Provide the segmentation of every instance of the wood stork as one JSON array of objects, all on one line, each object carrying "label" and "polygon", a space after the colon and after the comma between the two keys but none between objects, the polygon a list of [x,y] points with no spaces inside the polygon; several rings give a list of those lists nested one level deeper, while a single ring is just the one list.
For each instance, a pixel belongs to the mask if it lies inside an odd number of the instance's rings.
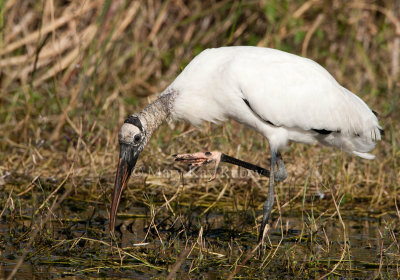
[{"label": "wood stork", "polygon": [[232,119],[259,132],[268,140],[270,148],[270,174],[268,197],[263,206],[263,216],[259,233],[259,241],[263,241],[264,229],[269,219],[274,202],[274,181],[281,181],[288,177],[280,151],[290,141],[309,143],[319,142],[325,145],[337,147],[349,153],[367,159],[373,159],[374,155],[367,153],[374,148],[376,140],[380,140],[382,131],[375,114],[360,98],[342,86],[321,66],[312,60],[274,49],[257,47],[238,46],[207,49],[194,58],[157,100],[145,107],[143,111],[126,119],[119,132],[120,153],[110,213],[110,232],[114,231],[116,212],[123,192],[139,156],[153,133],[169,115],[174,119],[184,119],[197,126],[204,121],[218,123]]}]

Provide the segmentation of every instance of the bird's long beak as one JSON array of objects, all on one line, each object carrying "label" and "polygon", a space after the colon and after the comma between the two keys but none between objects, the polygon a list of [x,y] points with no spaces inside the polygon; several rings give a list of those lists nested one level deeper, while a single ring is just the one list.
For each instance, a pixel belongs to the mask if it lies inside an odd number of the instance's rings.
[{"label": "bird's long beak", "polygon": [[109,224],[110,228],[110,232],[114,231],[116,215],[122,194],[126,186],[134,168],[140,153],[135,147],[124,143],[120,143],[120,155],[117,170],[115,181],[113,194],[111,207],[110,212],[110,222]]}]

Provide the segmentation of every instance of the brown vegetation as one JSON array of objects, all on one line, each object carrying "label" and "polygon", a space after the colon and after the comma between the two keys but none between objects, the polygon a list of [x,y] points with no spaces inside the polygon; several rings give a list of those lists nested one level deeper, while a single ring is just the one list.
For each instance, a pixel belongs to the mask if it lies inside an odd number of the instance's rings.
[{"label": "brown vegetation", "polygon": [[[175,0],[123,1],[97,0],[75,1],[0,1],[0,177],[1,195],[0,248],[3,277],[7,276],[19,261],[33,267],[36,274],[40,267],[59,266],[52,273],[79,275],[86,274],[112,276],[121,269],[119,276],[136,277],[136,273],[164,277],[170,272],[189,277],[277,277],[320,277],[328,273],[345,277],[364,276],[361,270],[372,269],[377,277],[399,278],[399,238],[400,132],[399,122],[400,70],[400,2],[396,0],[383,1],[337,0],[277,1],[191,1]],[[386,134],[375,150],[376,161],[367,161],[349,156],[338,150],[294,144],[283,155],[287,163],[289,178],[278,186],[270,246],[261,260],[252,256],[262,203],[265,199],[267,180],[251,174],[239,177],[236,169],[229,169],[213,183],[187,174],[184,167],[173,163],[172,154],[215,149],[265,167],[268,162],[267,144],[261,136],[234,123],[218,127],[207,124],[203,130],[178,122],[165,124],[154,136],[141,157],[136,176],[132,180],[120,209],[123,220],[121,242],[112,244],[105,225],[118,152],[116,137],[120,124],[127,115],[138,110],[171,82],[194,56],[204,49],[224,45],[254,45],[276,48],[308,57],[320,63],[343,85],[359,95],[378,113]],[[374,234],[358,243],[352,234],[361,227],[362,233]]]}]

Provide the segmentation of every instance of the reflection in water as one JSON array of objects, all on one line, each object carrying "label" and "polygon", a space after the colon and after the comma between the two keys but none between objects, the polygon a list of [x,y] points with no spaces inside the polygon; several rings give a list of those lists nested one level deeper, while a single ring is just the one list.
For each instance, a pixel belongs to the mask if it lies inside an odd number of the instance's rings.
[{"label": "reflection in water", "polygon": [[[195,245],[191,257],[182,267],[181,275],[187,275],[192,262],[202,254],[206,255],[213,260],[222,260],[227,263],[232,263],[240,256],[251,251],[257,240],[255,214],[250,211],[222,212],[213,209],[201,216],[204,209],[194,209],[182,207],[174,215],[161,211],[152,219],[146,207],[132,207],[125,213],[135,213],[135,216],[122,215],[118,218],[116,233],[119,240],[118,246],[134,254],[154,254],[151,258],[157,267],[170,268],[179,252],[186,244]],[[120,258],[116,250],[112,251],[106,246],[95,241],[101,240],[109,243],[107,212],[89,207],[80,209],[80,219],[61,220],[55,219],[44,235],[39,238],[27,260],[16,275],[16,279],[43,279],[60,275],[63,279],[76,279],[101,276],[106,277],[148,278],[149,274],[166,277],[167,270],[156,272],[148,267],[140,268],[140,261],[133,262],[125,256],[125,262],[131,265],[139,265],[136,269],[129,268],[115,271],[101,267],[119,266]],[[330,270],[340,259],[344,245],[343,227],[337,219],[327,215],[314,220],[306,215],[290,213],[290,217],[282,217],[282,224],[276,213],[273,227],[269,232],[270,241],[274,249],[280,244],[276,254],[264,271],[287,275],[299,273],[298,269],[323,269],[320,276]],[[347,251],[337,272],[348,277],[365,277],[377,274],[380,264],[384,264],[383,272],[396,278],[396,265],[398,261],[398,249],[391,241],[390,234],[393,234],[384,223],[385,219],[353,218],[344,216],[347,242]],[[12,229],[4,220],[0,223],[1,245],[0,278],[5,279],[22,253],[26,238],[21,237],[30,225],[29,219],[15,219]],[[226,277],[231,270],[227,265],[225,272],[221,266],[217,267],[209,264],[196,272],[199,277]],[[258,269],[262,264],[259,259],[253,258],[254,269]],[[17,237],[18,243],[10,236],[10,232]],[[72,212],[78,211],[75,204]],[[397,232],[393,238],[399,238]],[[157,223],[157,231],[153,224]],[[199,234],[202,240],[199,244]]]}]

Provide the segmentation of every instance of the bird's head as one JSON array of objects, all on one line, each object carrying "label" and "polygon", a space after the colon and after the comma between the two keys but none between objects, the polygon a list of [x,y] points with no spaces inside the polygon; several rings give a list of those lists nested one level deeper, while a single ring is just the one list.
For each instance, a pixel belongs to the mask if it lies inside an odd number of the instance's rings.
[{"label": "bird's head", "polygon": [[133,171],[140,154],[148,142],[152,134],[170,114],[171,108],[174,100],[177,95],[177,92],[171,89],[167,89],[159,98],[145,107],[142,112],[137,115],[132,115],[127,118],[121,128],[118,135],[119,139],[120,151],[117,171],[115,181],[111,207],[110,212],[110,233],[114,231],[116,215],[121,197],[124,190]]},{"label": "bird's head", "polygon": [[119,141],[120,151],[117,171],[115,181],[110,214],[110,231],[113,232],[115,225],[116,214],[122,194],[132,173],[139,156],[148,141],[148,135],[147,135],[143,120],[141,120],[140,116],[132,115],[127,118],[121,128],[118,135]]}]

